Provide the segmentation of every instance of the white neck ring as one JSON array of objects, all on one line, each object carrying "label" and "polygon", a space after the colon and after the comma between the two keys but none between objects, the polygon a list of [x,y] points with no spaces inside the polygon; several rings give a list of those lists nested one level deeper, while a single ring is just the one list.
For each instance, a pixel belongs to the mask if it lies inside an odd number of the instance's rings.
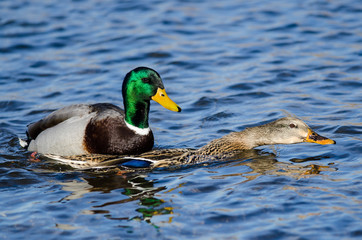
[{"label": "white neck ring", "polygon": [[139,128],[130,124],[125,121],[127,127],[136,133],[136,134],[141,135],[148,135],[150,131],[150,130],[149,126],[148,128]]}]

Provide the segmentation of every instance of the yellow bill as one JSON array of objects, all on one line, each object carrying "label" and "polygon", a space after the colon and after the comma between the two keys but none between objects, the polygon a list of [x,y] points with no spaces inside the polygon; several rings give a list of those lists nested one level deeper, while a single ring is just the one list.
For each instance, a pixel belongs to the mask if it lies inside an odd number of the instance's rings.
[{"label": "yellow bill", "polygon": [[150,98],[155,101],[167,109],[177,112],[181,112],[181,108],[174,102],[169,98],[165,91],[165,89],[158,88],[158,89],[155,95]]},{"label": "yellow bill", "polygon": [[329,144],[333,144],[337,143],[333,140],[322,136],[313,131],[314,130],[308,129],[308,134],[305,140],[303,141],[307,142],[316,143],[324,145]]}]

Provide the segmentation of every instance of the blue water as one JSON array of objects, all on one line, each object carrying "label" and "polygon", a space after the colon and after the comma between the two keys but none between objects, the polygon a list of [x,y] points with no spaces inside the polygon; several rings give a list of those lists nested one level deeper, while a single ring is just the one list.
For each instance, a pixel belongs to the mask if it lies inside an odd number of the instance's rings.
[{"label": "blue water", "polygon": [[[98,0],[81,1],[1,0],[0,6],[0,239],[278,239],[360,239],[362,235],[361,161],[362,145],[362,0],[252,1],[134,1]],[[78,171],[57,163],[31,161],[27,152],[20,148],[17,138],[25,136],[26,125],[41,118],[51,111],[73,103],[111,102],[122,106],[121,86],[124,75],[136,66],[146,66],[156,69],[162,76],[168,95],[184,109],[181,113],[170,112],[153,102],[151,107],[150,122],[155,135],[155,148],[198,147],[231,131],[237,131],[288,115],[295,115],[304,120],[320,134],[336,140],[337,145],[298,144],[260,147],[256,155],[235,161],[127,174],[98,171]]]}]

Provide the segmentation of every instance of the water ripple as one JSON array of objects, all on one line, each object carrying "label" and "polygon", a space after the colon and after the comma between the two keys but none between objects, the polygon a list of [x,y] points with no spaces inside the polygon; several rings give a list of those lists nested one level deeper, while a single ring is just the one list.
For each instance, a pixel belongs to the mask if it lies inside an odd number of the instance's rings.
[{"label": "water ripple", "polygon": [[[2,0],[0,4],[0,174],[1,197],[0,210],[0,238],[39,238],[44,237],[70,239],[150,238],[155,239],[203,238],[208,239],[312,239],[318,238],[331,239],[360,239],[360,204],[361,124],[361,55],[361,4],[353,0],[339,1],[229,1],[96,1],[21,1]],[[238,131],[286,116],[298,116],[319,133],[337,140],[337,145],[296,144],[261,147],[233,161],[133,173],[105,171],[79,171],[52,161],[40,161],[18,146],[18,137],[25,137],[26,125],[43,117],[59,107],[74,103],[110,102],[122,106],[121,86],[125,73],[138,66],[148,66],[157,70],[162,77],[169,96],[183,108],[180,114],[170,112],[152,101],[150,112],[150,123],[155,136],[155,148],[199,147],[232,131]]]}]

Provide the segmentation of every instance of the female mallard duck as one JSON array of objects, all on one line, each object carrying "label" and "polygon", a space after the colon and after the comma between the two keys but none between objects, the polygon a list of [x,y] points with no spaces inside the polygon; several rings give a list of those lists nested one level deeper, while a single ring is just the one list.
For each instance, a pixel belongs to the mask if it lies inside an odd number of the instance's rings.
[{"label": "female mallard duck", "polygon": [[335,144],[335,141],[319,135],[310,128],[302,120],[291,117],[285,117],[264,125],[248,128],[240,132],[233,132],[222,137],[214,140],[199,149],[172,149],[156,150],[133,156],[108,156],[97,155],[74,157],[67,157],[47,156],[78,168],[98,167],[114,165],[126,167],[150,167],[150,168],[192,164],[209,161],[231,159],[241,153],[245,150],[249,150],[259,146],[279,144],[291,144],[304,142],[308,142],[322,144]]},{"label": "female mallard duck", "polygon": [[113,154],[117,155],[130,154],[139,154],[151,150],[154,144],[154,139],[153,134],[149,127],[148,118],[151,99],[157,102],[166,108],[172,111],[180,112],[181,108],[168,97],[165,91],[163,83],[160,76],[155,70],[145,67],[139,67],[127,73],[124,79],[122,87],[122,92],[124,103],[124,111],[115,105],[107,103],[87,104],[77,104],[68,106],[55,111],[39,121],[29,125],[27,131],[28,141],[20,141],[21,145],[30,151],[34,151],[43,154],[54,154],[63,156],[91,154]]}]

